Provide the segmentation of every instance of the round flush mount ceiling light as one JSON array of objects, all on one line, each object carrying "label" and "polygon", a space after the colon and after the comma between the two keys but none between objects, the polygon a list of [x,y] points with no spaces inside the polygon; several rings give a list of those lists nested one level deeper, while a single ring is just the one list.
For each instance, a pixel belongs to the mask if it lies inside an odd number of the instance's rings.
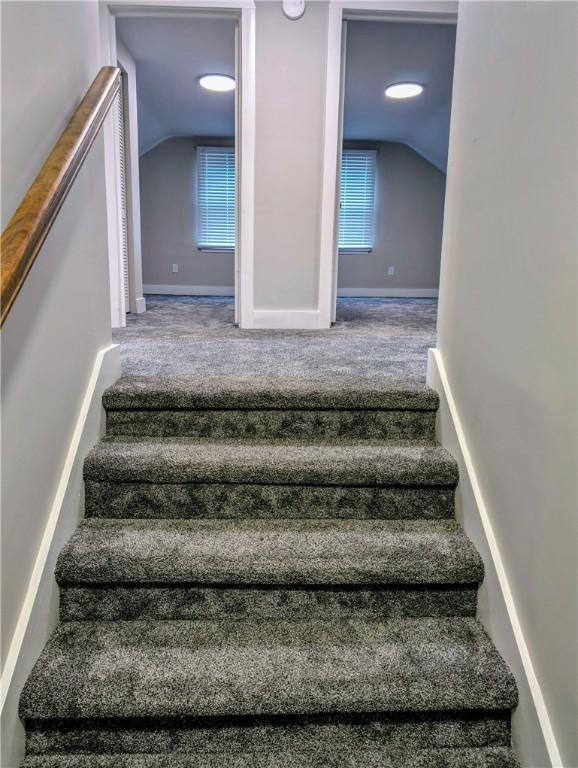
[{"label": "round flush mount ceiling light", "polygon": [[217,92],[225,92],[235,90],[235,79],[229,75],[215,74],[207,74],[200,77],[199,80],[200,85],[205,89]]},{"label": "round flush mount ceiling light", "polygon": [[388,86],[385,90],[385,96],[394,99],[406,99],[415,97],[421,94],[423,90],[423,86],[416,83],[407,82],[403,83],[398,83]]}]

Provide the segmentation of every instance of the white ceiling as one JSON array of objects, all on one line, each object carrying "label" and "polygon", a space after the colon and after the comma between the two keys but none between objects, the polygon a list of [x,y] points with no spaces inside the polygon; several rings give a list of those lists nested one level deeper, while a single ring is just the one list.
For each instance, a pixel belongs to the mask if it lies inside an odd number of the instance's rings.
[{"label": "white ceiling", "polygon": [[142,154],[169,136],[197,136],[228,137],[234,135],[234,92],[214,93],[202,89],[198,82],[199,75],[210,73],[235,75],[235,21],[230,19],[150,18],[117,18],[116,23],[118,36],[131,53],[136,63],[139,118],[139,153]]},{"label": "white ceiling", "polygon": [[[349,21],[347,32],[344,129],[344,138],[349,139],[400,141],[409,145],[442,170],[446,170],[455,41],[455,25],[388,22]],[[403,81],[417,82],[424,85],[424,93],[413,99],[396,101],[384,98],[385,87],[389,84]]]}]

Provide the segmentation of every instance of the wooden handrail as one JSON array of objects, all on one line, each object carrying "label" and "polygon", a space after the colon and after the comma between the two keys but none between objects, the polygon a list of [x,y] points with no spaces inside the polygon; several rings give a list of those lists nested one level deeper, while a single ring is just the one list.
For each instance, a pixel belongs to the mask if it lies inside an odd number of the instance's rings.
[{"label": "wooden handrail", "polygon": [[4,322],[14,302],[91,147],[120,89],[121,82],[120,71],[117,67],[102,67],[48,157],[1,236],[0,243],[1,266],[0,307],[0,326]]}]

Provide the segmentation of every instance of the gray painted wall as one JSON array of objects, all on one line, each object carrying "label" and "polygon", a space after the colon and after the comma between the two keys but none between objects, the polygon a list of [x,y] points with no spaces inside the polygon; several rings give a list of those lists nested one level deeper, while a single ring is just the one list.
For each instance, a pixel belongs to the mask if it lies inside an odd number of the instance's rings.
[{"label": "gray painted wall", "polygon": [[317,309],[322,169],[323,134],[328,12],[328,2],[309,2],[304,16],[297,22],[285,19],[280,2],[257,2],[256,7],[256,143],[255,166],[255,249],[254,253],[255,305],[257,309]]},{"label": "gray painted wall", "polygon": [[[438,288],[445,182],[445,175],[404,144],[382,143],[345,142],[347,147],[378,147],[378,164],[376,186],[376,237],[374,250],[368,254],[339,254],[339,288],[365,289],[409,288],[432,289]],[[208,138],[173,138],[165,141],[140,158],[143,250],[143,279],[145,285],[234,287],[234,255],[229,252],[202,252],[196,248],[196,147],[203,144],[232,145],[234,141]],[[395,275],[387,276],[387,266],[395,266]],[[171,270],[174,263],[179,263],[179,272],[175,274]]]},{"label": "gray painted wall", "polygon": [[[565,766],[578,766],[577,721],[577,484],[577,248],[577,71],[576,3],[550,2],[461,3],[458,27],[439,310],[438,343],[512,590],[523,631]],[[537,765],[526,752],[523,765]]]},{"label": "gray painted wall", "polygon": [[[196,149],[198,145],[210,145],[233,146],[233,140],[208,138],[179,137],[166,140],[140,158],[141,210],[141,224],[144,285],[224,286],[234,288],[234,252],[199,251],[196,244]],[[179,263],[179,273],[173,273],[171,266]]]},{"label": "gray painted wall", "polygon": [[[438,289],[445,187],[445,175],[406,145],[399,143],[381,143],[345,142],[345,148],[377,148],[375,247],[371,253],[343,253],[339,255],[338,274],[338,288],[372,289],[402,288]],[[393,266],[396,272],[390,276],[386,273],[389,266]]]},{"label": "gray painted wall", "polygon": [[[98,138],[2,329],[2,665],[8,653],[79,411],[98,351],[111,343],[103,141]],[[88,2],[2,2],[2,159],[1,182],[2,224],[7,222],[97,72],[100,64],[98,3]],[[16,709],[18,693],[10,694],[3,713],[2,767],[16,766],[22,744]],[[44,626],[35,628],[38,642],[56,617],[56,604],[45,608]],[[30,656],[22,660],[22,672],[36,660]]]}]

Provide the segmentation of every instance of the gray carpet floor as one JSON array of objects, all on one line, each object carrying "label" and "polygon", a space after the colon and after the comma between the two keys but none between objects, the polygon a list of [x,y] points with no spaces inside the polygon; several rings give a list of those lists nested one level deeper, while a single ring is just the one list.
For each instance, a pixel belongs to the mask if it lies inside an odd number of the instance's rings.
[{"label": "gray carpet floor", "polygon": [[431,299],[338,299],[337,323],[332,329],[320,331],[277,331],[243,330],[234,327],[233,302],[230,298],[166,296],[147,296],[147,312],[140,315],[128,315],[126,328],[115,331],[114,338],[121,345],[123,376],[148,376],[155,375],[200,377],[206,383],[208,379],[251,380],[253,388],[258,382],[270,383],[284,379],[360,385],[384,380],[425,383],[428,348],[435,346],[437,300]]}]

